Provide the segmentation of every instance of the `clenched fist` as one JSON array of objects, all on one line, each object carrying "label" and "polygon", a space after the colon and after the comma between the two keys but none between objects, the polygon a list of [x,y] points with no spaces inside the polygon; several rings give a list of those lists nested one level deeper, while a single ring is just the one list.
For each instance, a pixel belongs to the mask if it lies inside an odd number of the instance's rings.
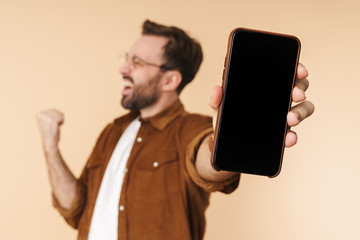
[{"label": "clenched fist", "polygon": [[47,151],[57,150],[58,143],[60,138],[60,126],[63,124],[64,120],[64,114],[54,109],[50,109],[52,110],[48,110],[40,112],[36,115],[37,120],[42,138],[44,147],[44,150]]}]

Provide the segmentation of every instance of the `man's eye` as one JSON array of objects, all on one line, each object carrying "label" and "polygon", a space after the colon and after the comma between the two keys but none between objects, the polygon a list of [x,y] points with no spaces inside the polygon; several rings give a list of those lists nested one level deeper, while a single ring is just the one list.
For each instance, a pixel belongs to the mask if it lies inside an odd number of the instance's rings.
[{"label": "man's eye", "polygon": [[133,58],[133,63],[135,66],[139,66],[142,65],[141,61],[137,58]]}]

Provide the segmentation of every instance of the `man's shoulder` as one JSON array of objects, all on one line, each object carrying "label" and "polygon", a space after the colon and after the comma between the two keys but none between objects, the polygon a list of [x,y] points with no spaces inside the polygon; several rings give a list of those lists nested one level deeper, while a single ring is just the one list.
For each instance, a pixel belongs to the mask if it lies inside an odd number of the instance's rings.
[{"label": "man's shoulder", "polygon": [[180,130],[180,135],[185,136],[190,136],[188,137],[194,136],[207,129],[212,128],[212,118],[209,116],[201,114],[184,112],[178,120],[180,122],[178,122]]},{"label": "man's shoulder", "polygon": [[182,120],[187,123],[192,124],[201,124],[212,123],[212,118],[209,116],[197,113],[194,113],[184,112],[184,114],[182,114]]}]

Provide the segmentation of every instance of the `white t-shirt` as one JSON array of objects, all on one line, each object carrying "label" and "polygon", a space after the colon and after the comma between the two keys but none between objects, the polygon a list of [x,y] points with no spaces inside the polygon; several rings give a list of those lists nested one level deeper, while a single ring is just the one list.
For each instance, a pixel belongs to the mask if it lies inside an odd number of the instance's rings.
[{"label": "white t-shirt", "polygon": [[119,206],[119,201],[124,177],[127,171],[126,167],[129,156],[139,129],[141,125],[139,118],[137,118],[131,122],[119,140],[113,152],[104,174],[97,198],[92,218],[88,239],[91,240],[118,240],[118,212],[124,210],[124,206]]}]

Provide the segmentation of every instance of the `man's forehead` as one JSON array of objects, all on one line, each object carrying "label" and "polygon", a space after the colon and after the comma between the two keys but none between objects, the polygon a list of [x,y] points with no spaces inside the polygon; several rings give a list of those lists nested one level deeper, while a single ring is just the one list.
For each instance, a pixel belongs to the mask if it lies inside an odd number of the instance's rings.
[{"label": "man's forehead", "polygon": [[135,55],[139,57],[145,57],[147,58],[153,56],[158,57],[162,57],[164,53],[164,49],[169,40],[165,37],[161,36],[149,35],[141,35],[135,42],[133,46],[130,51],[130,55]]}]

